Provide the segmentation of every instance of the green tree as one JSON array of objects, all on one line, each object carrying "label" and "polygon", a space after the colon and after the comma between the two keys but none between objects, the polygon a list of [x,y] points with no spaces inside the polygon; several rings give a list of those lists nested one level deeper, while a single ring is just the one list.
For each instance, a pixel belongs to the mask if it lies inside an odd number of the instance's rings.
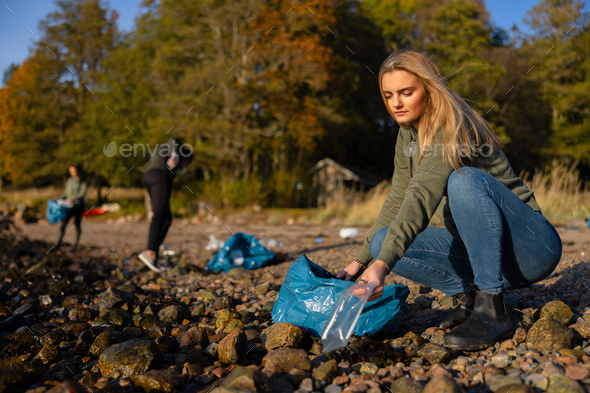
[{"label": "green tree", "polygon": [[590,54],[588,50],[590,43],[589,23],[582,13],[583,2],[575,0],[544,0],[529,11],[526,21],[535,33],[525,41],[522,50],[534,63],[535,69],[529,73],[528,78],[540,84],[543,99],[550,108],[552,134],[544,150],[546,158],[557,157],[565,162],[580,161],[586,168],[590,167],[590,119],[590,100],[587,93],[590,86]]},{"label": "green tree", "polygon": [[327,114],[319,96],[327,89],[328,67],[332,54],[324,42],[325,37],[331,34],[325,25],[334,25],[333,9],[318,1],[308,1],[293,5],[284,2],[253,0],[244,2],[228,1],[172,1],[162,1],[158,6],[160,23],[153,75],[160,98],[156,104],[159,116],[150,122],[150,141],[160,141],[173,126],[170,134],[184,137],[194,146],[199,162],[205,172],[230,178],[248,177],[253,173],[268,181],[274,172],[287,171],[300,164],[305,151],[315,148],[315,138],[321,136],[324,130],[320,120]]},{"label": "green tree", "polygon": [[[143,174],[143,166],[155,146],[146,146],[148,123],[155,117],[154,102],[156,95],[151,73],[155,54],[156,32],[159,24],[152,9],[137,18],[135,29],[123,38],[111,52],[100,62],[103,72],[97,73],[94,82],[95,99],[87,105],[80,120],[72,130],[66,149],[68,155],[80,161],[85,161],[96,185],[104,183],[109,185],[128,186],[140,184]],[[114,156],[107,156],[104,149],[114,141],[117,150]],[[131,151],[123,150],[127,145],[132,147]],[[163,143],[165,139],[157,142]]]},{"label": "green tree", "polygon": [[[468,100],[472,106],[482,114],[494,125],[494,115],[497,104],[493,99],[497,82],[506,70],[491,61],[488,53],[492,48],[491,39],[493,32],[485,6],[482,0],[472,1],[457,0],[448,2],[437,8],[429,19],[421,26],[419,43],[416,49],[425,51],[437,65],[443,74],[449,76],[449,87]],[[498,134],[504,134],[499,127],[495,127]]]},{"label": "green tree", "polygon": [[77,154],[71,154],[79,148],[75,144],[78,140],[94,138],[92,132],[81,129],[79,123],[88,105],[92,105],[100,92],[96,82],[104,68],[104,60],[117,43],[116,13],[108,11],[98,0],[75,1],[71,0],[56,1],[57,9],[41,22],[41,38],[36,44],[32,54],[7,82],[6,93],[8,100],[4,103],[2,153],[13,158],[4,160],[8,167],[2,172],[15,184],[43,184],[62,176],[66,171],[67,163],[75,157],[88,164],[88,157],[81,151]]}]

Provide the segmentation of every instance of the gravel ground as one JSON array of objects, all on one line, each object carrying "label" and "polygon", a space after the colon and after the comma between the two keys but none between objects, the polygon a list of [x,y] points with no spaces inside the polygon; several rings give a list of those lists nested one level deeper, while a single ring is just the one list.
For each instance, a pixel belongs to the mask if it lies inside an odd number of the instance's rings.
[{"label": "gravel ground", "polygon": [[[485,392],[585,392],[590,386],[590,273],[586,265],[590,248],[590,232],[580,223],[570,223],[580,229],[558,228],[565,248],[560,265],[549,278],[531,287],[506,292],[506,302],[517,330],[513,337],[481,352],[450,351],[442,346],[446,331],[438,330],[436,322],[449,312],[452,300],[441,292],[389,275],[385,284],[403,283],[409,287],[408,310],[397,334],[377,339],[352,337],[348,350],[321,353],[321,342],[296,325],[272,323],[270,313],[290,264],[303,253],[328,270],[338,272],[360,248],[360,240],[338,238],[339,225],[271,225],[250,223],[241,216],[215,223],[195,225],[176,219],[167,238],[167,246],[177,253],[168,261],[173,268],[160,276],[148,270],[134,257],[146,243],[147,222],[110,222],[85,220],[80,250],[73,252],[49,250],[58,229],[54,226],[26,224],[0,234],[0,392],[150,392],[294,392]],[[227,273],[210,273],[203,269],[213,252],[205,250],[210,234],[225,241],[234,232],[244,232],[285,243],[274,249],[277,259],[271,267],[252,271],[237,268]],[[363,234],[370,228],[359,228]]]}]

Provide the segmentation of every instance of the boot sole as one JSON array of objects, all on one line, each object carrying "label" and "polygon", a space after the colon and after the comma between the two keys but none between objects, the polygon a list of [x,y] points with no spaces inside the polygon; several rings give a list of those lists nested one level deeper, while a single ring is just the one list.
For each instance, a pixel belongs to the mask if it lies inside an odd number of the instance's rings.
[{"label": "boot sole", "polygon": [[446,338],[445,341],[444,346],[448,348],[456,350],[469,351],[475,351],[485,349],[495,345],[495,343],[503,339],[511,337],[514,333],[514,327],[511,330],[497,334],[493,339],[491,339],[485,343],[473,344],[447,343]]}]

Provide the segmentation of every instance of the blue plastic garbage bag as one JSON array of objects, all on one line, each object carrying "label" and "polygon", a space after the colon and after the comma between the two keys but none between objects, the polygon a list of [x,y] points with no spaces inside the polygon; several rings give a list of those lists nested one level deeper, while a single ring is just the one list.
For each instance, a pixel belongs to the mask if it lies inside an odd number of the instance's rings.
[{"label": "blue plastic garbage bag", "polygon": [[274,257],[274,253],[261,245],[254,235],[242,233],[236,233],[226,241],[221,249],[207,264],[206,269],[212,271],[221,271],[226,272],[235,267],[241,266],[249,270],[259,268],[269,263]]},{"label": "blue plastic garbage bag", "polygon": [[50,198],[47,203],[46,216],[49,223],[53,224],[61,221],[65,218],[67,213],[70,209],[72,208],[61,204]]},{"label": "blue plastic garbage bag", "polygon": [[[308,328],[314,337],[320,337],[322,330],[339,295],[344,289],[355,283],[341,280],[320,266],[310,261],[304,253],[289,269],[272,311],[272,319],[274,323],[286,322]],[[357,322],[354,333],[360,336],[366,334],[370,336],[377,335],[386,335],[395,331],[403,318],[406,307],[406,299],[409,294],[409,289],[403,285],[396,285],[392,286],[385,286],[382,297],[366,304]]]}]

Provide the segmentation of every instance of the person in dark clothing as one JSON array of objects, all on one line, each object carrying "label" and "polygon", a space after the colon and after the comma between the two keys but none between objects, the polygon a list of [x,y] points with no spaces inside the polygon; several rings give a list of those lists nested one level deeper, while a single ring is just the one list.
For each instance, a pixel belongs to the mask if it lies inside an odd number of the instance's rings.
[{"label": "person in dark clothing", "polygon": [[74,216],[74,222],[76,229],[76,237],[74,243],[70,246],[70,251],[74,251],[78,244],[81,233],[81,221],[85,206],[85,202],[84,198],[88,188],[85,178],[84,172],[80,164],[74,164],[69,167],[69,172],[71,177],[67,180],[64,192],[60,197],[60,199],[66,199],[67,204],[73,206],[68,211],[61,225],[58,238],[52,249],[56,249],[60,248],[63,237],[65,234],[66,227],[70,219]]},{"label": "person in dark clothing", "polygon": [[192,160],[192,148],[183,144],[179,138],[173,138],[158,147],[146,165],[146,170],[144,178],[144,184],[151,200],[153,214],[150,225],[148,238],[147,249],[139,254],[138,257],[150,270],[160,273],[166,269],[157,263],[159,247],[163,242],[172,221],[172,215],[170,207],[170,200],[175,171],[184,174],[187,166]]}]

